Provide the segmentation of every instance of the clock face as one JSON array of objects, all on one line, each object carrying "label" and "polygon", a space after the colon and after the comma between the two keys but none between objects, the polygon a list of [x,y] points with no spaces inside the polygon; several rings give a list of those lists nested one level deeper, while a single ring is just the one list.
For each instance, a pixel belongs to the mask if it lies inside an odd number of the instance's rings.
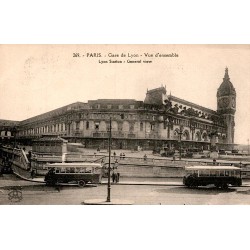
[{"label": "clock face", "polygon": [[219,106],[220,108],[224,108],[228,107],[229,103],[229,99],[227,98],[221,98],[219,101]]}]

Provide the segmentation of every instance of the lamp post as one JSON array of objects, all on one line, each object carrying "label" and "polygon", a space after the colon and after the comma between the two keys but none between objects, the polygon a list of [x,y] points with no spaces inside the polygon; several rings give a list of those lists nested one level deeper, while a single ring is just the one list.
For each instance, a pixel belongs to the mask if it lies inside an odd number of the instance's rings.
[{"label": "lamp post", "polygon": [[110,180],[111,164],[111,128],[112,130],[111,123],[111,118],[110,116],[109,129],[109,138],[108,142],[109,141],[108,145],[109,153],[109,159],[108,174],[108,180],[107,195],[107,202],[111,202],[111,185]]},{"label": "lamp post", "polygon": [[179,151],[180,156],[179,157],[181,161],[181,155],[182,151],[181,153],[182,149],[181,137],[183,133],[183,129],[184,127],[182,123],[182,120],[180,124],[180,129],[178,133],[179,137],[180,150]]},{"label": "lamp post", "polygon": [[109,127],[108,145],[109,157],[108,175],[107,198],[105,201],[101,199],[92,199],[84,201],[84,204],[93,205],[111,205],[109,204],[118,205],[129,205],[134,203],[133,201],[116,199],[113,199],[111,204],[111,185],[110,181],[111,163],[111,141],[112,137],[111,130],[112,130],[111,123],[111,118],[110,116]]}]

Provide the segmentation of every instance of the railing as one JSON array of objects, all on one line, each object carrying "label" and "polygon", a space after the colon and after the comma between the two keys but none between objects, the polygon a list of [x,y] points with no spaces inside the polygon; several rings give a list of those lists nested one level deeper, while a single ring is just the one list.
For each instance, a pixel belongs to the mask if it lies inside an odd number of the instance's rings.
[{"label": "railing", "polygon": [[30,163],[28,159],[24,150],[23,149],[13,148],[5,146],[2,146],[0,149],[3,153],[4,151],[5,156],[7,156],[12,163],[13,164],[16,166],[26,170],[29,170],[30,166]]}]

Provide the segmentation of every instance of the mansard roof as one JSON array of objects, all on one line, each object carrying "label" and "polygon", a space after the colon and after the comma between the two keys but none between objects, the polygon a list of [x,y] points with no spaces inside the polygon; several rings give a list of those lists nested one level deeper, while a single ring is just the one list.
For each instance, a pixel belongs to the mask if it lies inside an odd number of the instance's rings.
[{"label": "mansard roof", "polygon": [[8,120],[0,119],[0,126],[13,126],[18,125],[19,121]]},{"label": "mansard roof", "polygon": [[[97,108],[106,109],[110,104],[112,107],[112,109],[118,109],[120,105],[122,105],[124,109],[129,109],[131,104],[132,105],[133,105],[135,109],[137,109],[143,106],[143,102],[142,101],[138,101],[134,99],[99,99],[95,100],[89,100],[88,102],[89,108]],[[99,107],[96,105],[100,105]]]},{"label": "mansard roof", "polygon": [[93,104],[134,104],[139,102],[134,99],[98,99],[96,100],[89,100],[88,103]]},{"label": "mansard roof", "polygon": [[70,104],[45,113],[29,118],[22,121],[21,121],[19,125],[22,125],[27,124],[32,122],[36,122],[37,120],[41,120],[49,118],[63,114],[67,111],[73,110],[77,110],[83,108],[84,108],[88,105],[86,103],[80,102],[76,102],[71,104]]}]

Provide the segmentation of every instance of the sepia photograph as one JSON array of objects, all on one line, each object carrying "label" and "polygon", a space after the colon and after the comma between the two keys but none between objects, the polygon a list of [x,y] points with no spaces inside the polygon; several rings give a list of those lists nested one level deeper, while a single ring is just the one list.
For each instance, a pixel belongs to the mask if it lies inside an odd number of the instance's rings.
[{"label": "sepia photograph", "polygon": [[249,10],[247,1],[176,1],[161,0],[155,1],[89,1],[71,0],[51,1],[14,0],[1,3],[0,70],[0,177],[1,248],[6,249],[77,249],[81,248],[100,249],[171,249],[210,250],[214,248],[232,250],[248,247],[248,235],[250,192],[249,106],[250,94],[249,90],[250,68]]},{"label": "sepia photograph", "polygon": [[181,45],[119,44],[115,45],[95,44],[64,45],[58,44],[45,45],[34,44],[0,45],[0,105],[0,162],[1,166],[0,185],[0,204],[5,205],[244,205],[250,204],[250,159],[249,144],[250,132],[249,128],[250,116],[249,110],[250,45],[204,45]]}]

